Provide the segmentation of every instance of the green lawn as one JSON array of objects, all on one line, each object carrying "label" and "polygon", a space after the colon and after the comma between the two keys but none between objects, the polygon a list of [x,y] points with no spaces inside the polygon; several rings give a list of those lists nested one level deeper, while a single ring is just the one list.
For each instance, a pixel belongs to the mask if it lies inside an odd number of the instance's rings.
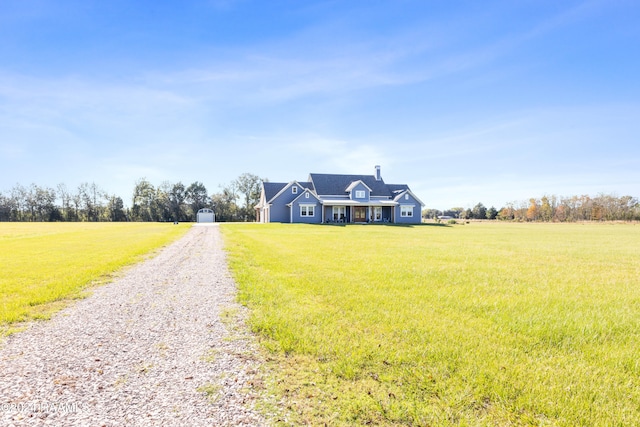
[{"label": "green lawn", "polygon": [[274,363],[268,391],[287,402],[287,417],[297,423],[315,425],[351,425],[356,424],[463,426],[633,426],[640,420],[640,225],[474,223],[454,226],[336,226],[229,224],[223,226],[230,262],[240,288],[239,299],[251,309],[251,324]]},{"label": "green lawn", "polygon": [[190,225],[181,225],[150,223],[0,223],[0,335],[11,331],[18,322],[44,317],[64,305],[67,300],[80,296],[83,289],[126,265],[139,261],[141,257],[183,235]]}]

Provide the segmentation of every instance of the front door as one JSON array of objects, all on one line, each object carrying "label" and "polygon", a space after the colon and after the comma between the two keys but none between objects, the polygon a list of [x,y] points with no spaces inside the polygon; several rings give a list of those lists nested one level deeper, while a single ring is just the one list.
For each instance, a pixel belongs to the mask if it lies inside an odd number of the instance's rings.
[{"label": "front door", "polygon": [[355,206],[354,209],[354,222],[366,222],[367,218],[366,217],[367,208],[363,206]]}]

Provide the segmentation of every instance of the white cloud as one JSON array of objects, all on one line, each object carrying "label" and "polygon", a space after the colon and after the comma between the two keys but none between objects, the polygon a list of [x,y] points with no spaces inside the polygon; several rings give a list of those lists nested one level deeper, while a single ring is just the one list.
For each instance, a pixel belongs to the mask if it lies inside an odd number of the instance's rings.
[{"label": "white cloud", "polygon": [[312,172],[323,172],[353,174],[373,174],[374,166],[382,163],[388,166],[392,164],[392,156],[381,147],[376,145],[347,140],[326,138],[319,136],[304,136],[287,137],[296,141],[285,144],[295,153],[291,157],[295,158],[299,155],[315,159],[314,164],[323,169]]}]

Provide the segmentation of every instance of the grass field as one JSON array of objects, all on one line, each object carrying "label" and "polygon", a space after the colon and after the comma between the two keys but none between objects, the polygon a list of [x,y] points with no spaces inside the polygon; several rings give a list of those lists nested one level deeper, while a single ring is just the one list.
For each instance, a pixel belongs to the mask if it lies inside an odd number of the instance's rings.
[{"label": "grass field", "polygon": [[295,423],[314,425],[520,426],[633,426],[640,420],[640,225],[623,224],[537,224],[473,223],[468,225],[400,227],[391,226],[223,225],[231,266],[240,287],[240,300],[252,309],[251,326],[258,333],[271,361],[269,391],[287,403],[287,419]]},{"label": "grass field", "polygon": [[150,223],[0,223],[0,336],[12,331],[19,322],[46,317],[72,299],[81,296],[84,289],[97,281],[104,280],[113,272],[140,259],[146,254],[166,244],[184,234],[190,225],[181,225]]}]

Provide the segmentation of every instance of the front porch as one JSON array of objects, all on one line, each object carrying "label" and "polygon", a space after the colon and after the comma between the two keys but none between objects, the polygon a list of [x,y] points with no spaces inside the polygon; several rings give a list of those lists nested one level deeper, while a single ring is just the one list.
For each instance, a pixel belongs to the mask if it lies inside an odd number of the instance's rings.
[{"label": "front porch", "polygon": [[345,201],[339,204],[335,203],[329,203],[325,201],[323,205],[322,214],[322,223],[395,223],[394,208],[395,204],[378,202],[372,201],[368,203],[354,203]]}]

